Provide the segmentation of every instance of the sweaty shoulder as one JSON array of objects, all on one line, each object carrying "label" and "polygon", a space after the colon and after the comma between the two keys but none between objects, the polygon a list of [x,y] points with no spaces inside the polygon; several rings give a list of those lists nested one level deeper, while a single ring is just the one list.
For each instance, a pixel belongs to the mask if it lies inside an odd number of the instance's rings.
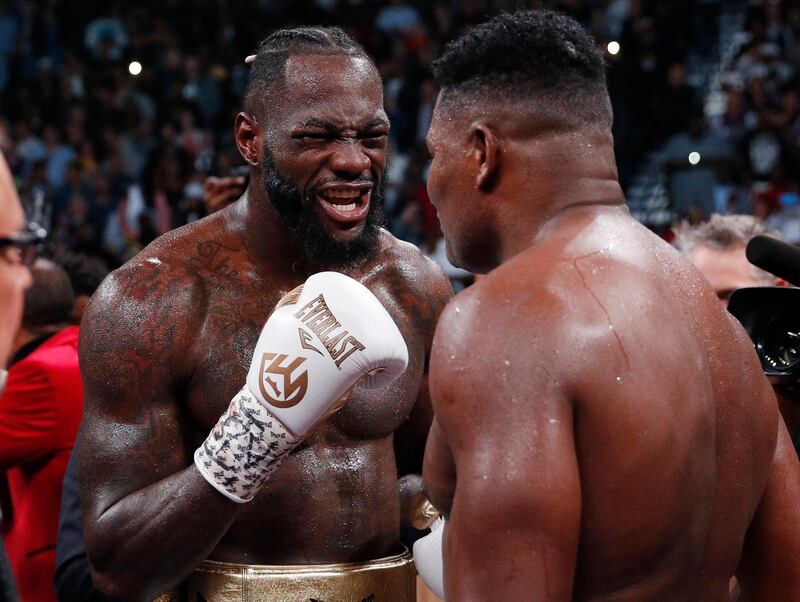
[{"label": "sweaty shoulder", "polygon": [[378,258],[378,263],[387,274],[394,278],[402,280],[409,287],[423,293],[438,294],[442,292],[442,288],[448,289],[448,297],[453,294],[449,291],[449,281],[440,267],[433,261],[424,255],[418,247],[410,243],[398,239],[386,231],[382,231],[381,242],[381,248]]},{"label": "sweaty shoulder", "polygon": [[109,352],[114,353],[132,352],[144,358],[170,363],[175,359],[180,359],[172,367],[180,377],[180,365],[184,365],[186,351],[191,348],[191,338],[203,319],[206,295],[203,280],[198,277],[193,261],[198,244],[206,238],[204,230],[208,226],[198,222],[163,235],[106,278],[88,304],[82,323],[80,344],[83,363],[93,356],[100,357]]},{"label": "sweaty shoulder", "polygon": [[409,243],[400,240],[382,230],[379,253],[368,269],[364,283],[372,288],[372,285],[387,288],[398,301],[411,309],[422,318],[431,322],[432,329],[442,309],[452,295],[452,289],[448,280],[439,266],[423,254],[420,249]]},{"label": "sweaty shoulder", "polygon": [[479,379],[492,378],[495,371],[513,365],[538,362],[543,341],[548,336],[544,324],[553,325],[542,312],[531,311],[531,307],[540,305],[545,306],[550,301],[540,287],[532,285],[520,288],[520,282],[496,277],[493,272],[453,297],[443,311],[438,324],[434,341],[432,365],[437,368],[438,376],[444,375],[447,380],[458,374],[459,381],[465,383],[474,377]]}]

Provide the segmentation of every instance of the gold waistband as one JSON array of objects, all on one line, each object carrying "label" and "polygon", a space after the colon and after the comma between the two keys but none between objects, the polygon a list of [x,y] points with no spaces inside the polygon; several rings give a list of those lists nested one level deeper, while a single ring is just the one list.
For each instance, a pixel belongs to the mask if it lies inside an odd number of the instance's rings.
[{"label": "gold waistband", "polygon": [[154,602],[176,602],[204,600],[211,602],[410,602],[416,601],[415,582],[415,571],[411,554],[407,550],[398,555],[366,562],[307,565],[245,565],[208,561],[201,563],[177,591],[162,595]]}]

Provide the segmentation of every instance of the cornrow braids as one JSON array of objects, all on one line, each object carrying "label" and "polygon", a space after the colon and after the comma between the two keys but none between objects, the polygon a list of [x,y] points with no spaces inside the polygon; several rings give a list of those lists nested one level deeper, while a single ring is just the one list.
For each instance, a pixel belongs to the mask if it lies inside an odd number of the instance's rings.
[{"label": "cornrow braids", "polygon": [[310,26],[277,30],[258,43],[254,59],[251,64],[245,96],[245,108],[252,113],[256,113],[258,106],[275,97],[274,93],[276,86],[281,83],[286,62],[291,56],[306,55],[339,55],[363,58],[372,62],[363,47],[340,28],[336,27]]}]

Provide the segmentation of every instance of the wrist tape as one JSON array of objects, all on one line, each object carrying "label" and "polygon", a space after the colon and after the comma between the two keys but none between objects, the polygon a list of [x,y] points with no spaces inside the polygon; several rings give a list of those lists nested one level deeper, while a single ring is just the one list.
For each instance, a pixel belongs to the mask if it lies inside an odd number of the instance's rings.
[{"label": "wrist tape", "polygon": [[206,480],[221,493],[238,504],[250,501],[277,467],[284,456],[300,442],[253,395],[245,385],[233,399],[227,409],[202,445],[195,451],[194,460],[196,467]]}]

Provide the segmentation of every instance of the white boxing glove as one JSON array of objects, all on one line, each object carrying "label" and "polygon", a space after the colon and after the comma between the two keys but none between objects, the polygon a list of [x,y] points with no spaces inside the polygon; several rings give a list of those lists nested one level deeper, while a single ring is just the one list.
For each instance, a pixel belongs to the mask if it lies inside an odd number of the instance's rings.
[{"label": "white boxing glove", "polygon": [[432,524],[430,534],[417,540],[413,546],[413,554],[416,568],[420,577],[425,584],[435,595],[444,600],[443,569],[443,536],[445,524],[445,519],[441,516]]},{"label": "white boxing glove", "polygon": [[285,454],[292,449],[315,424],[340,407],[353,387],[361,381],[370,389],[384,386],[402,374],[408,364],[408,352],[404,340],[392,318],[371,292],[357,281],[338,273],[324,272],[313,275],[300,287],[284,296],[266,323],[257,342],[245,385],[234,399],[209,436],[195,453],[195,464],[200,472],[215,488],[234,501],[243,502],[252,499]]}]

